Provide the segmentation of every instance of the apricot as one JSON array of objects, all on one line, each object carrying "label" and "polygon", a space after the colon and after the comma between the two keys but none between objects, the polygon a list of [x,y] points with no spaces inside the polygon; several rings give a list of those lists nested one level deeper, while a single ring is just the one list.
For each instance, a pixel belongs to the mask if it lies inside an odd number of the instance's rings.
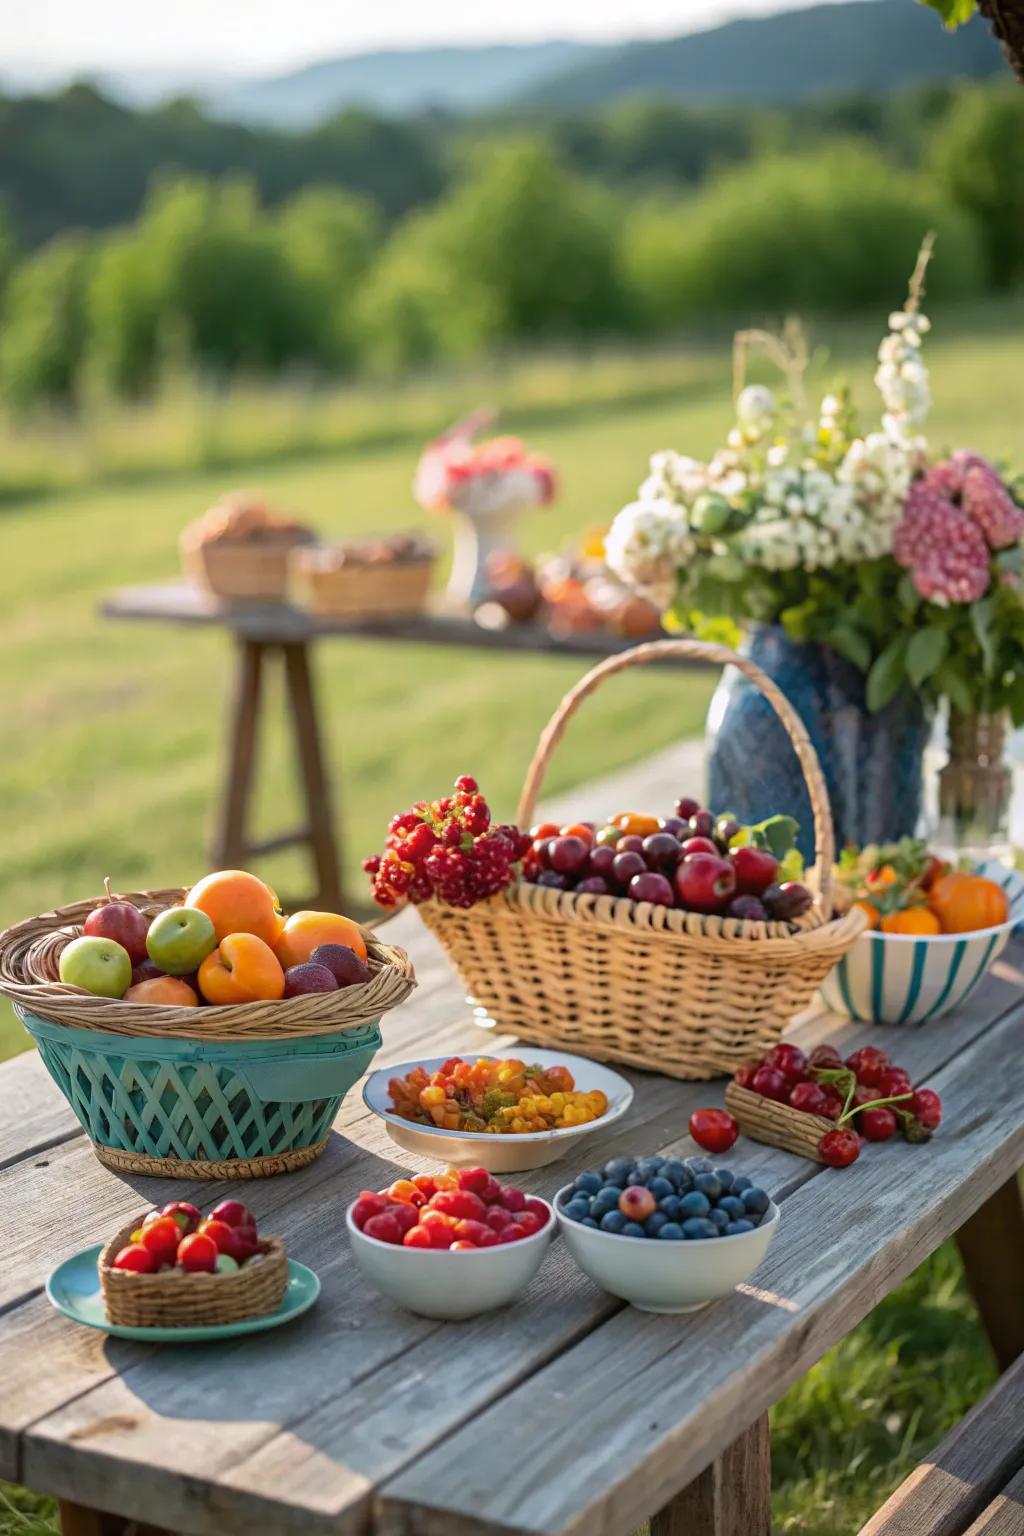
[{"label": "apricot", "polygon": [[910,935],[934,936],[942,931],[938,916],[924,907],[916,907],[891,912],[882,918],[880,926],[883,932]]},{"label": "apricot", "polygon": [[267,884],[248,872],[237,870],[225,870],[208,874],[187,893],[183,905],[203,911],[213,922],[218,943],[232,934],[246,933],[254,935],[272,948],[281,933],[283,922],[275,893]]},{"label": "apricot", "polygon": [[122,1000],[142,1004],[193,1007],[199,1006],[199,1000],[194,988],[177,976],[162,975],[144,980],[129,987]]},{"label": "apricot", "polygon": [[257,936],[247,932],[228,935],[202,963],[198,975],[200,990],[210,1004],[220,1005],[279,999],[284,995],[285,981],[283,969],[270,946]]},{"label": "apricot", "polygon": [[367,955],[365,940],[358,924],[342,915],[315,911],[299,911],[289,916],[274,947],[276,956],[285,969],[308,961],[314,949],[323,944],[341,944],[350,948],[364,961]]}]

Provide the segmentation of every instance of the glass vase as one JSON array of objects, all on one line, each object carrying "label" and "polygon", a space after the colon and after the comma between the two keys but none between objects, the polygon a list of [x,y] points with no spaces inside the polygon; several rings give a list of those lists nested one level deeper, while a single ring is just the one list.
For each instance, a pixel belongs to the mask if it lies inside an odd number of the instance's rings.
[{"label": "glass vase", "polygon": [[951,708],[948,721],[948,759],[938,775],[939,838],[954,853],[998,858],[1008,849],[1013,775],[1005,760],[1007,721],[1004,711],[966,713]]}]

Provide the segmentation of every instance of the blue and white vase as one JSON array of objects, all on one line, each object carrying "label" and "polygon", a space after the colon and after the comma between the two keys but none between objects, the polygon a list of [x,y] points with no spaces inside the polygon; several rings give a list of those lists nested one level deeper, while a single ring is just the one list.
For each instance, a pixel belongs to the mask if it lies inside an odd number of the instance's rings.
[{"label": "blue and white vase", "polygon": [[[919,699],[905,690],[882,711],[869,713],[865,697],[865,677],[853,664],[824,646],[793,642],[779,625],[754,627],[743,649],[781,689],[802,720],[820,760],[829,793],[837,851],[846,845],[891,841],[916,832],[922,805],[923,757],[929,734],[928,720]],[[800,824],[799,848],[809,862],[814,856],[813,826],[809,796],[799,762],[779,719],[761,693],[739,673],[730,668],[723,676],[709,709],[708,726],[710,739],[708,802],[715,811],[728,811],[746,824],[777,814],[791,814]]]}]

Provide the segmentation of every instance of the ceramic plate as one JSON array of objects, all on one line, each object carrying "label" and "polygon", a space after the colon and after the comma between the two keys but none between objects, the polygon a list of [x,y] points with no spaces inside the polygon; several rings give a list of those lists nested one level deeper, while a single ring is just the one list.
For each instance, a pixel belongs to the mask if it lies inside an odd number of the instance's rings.
[{"label": "ceramic plate", "polygon": [[283,1300],[276,1311],[230,1324],[180,1327],[144,1327],[115,1325],[107,1319],[96,1265],[103,1245],[97,1245],[78,1253],[57,1267],[47,1279],[46,1293],[53,1306],[73,1321],[118,1337],[143,1341],[177,1343],[223,1340],[280,1326],[299,1316],[311,1307],[320,1293],[320,1280],[312,1270],[293,1260],[288,1261],[289,1276]]},{"label": "ceramic plate", "polygon": [[[520,1059],[546,1067],[564,1065],[570,1069],[579,1091],[599,1089],[605,1093],[609,1106],[604,1116],[587,1124],[540,1132],[494,1135],[448,1130],[407,1121],[393,1112],[387,1084],[391,1078],[404,1076],[418,1064],[431,1073],[458,1051],[443,1057],[415,1060],[388,1066],[370,1074],[363,1089],[363,1098],[368,1107],[385,1121],[390,1138],[406,1151],[457,1165],[480,1165],[495,1173],[521,1172],[545,1166],[564,1154],[574,1139],[609,1125],[626,1113],[633,1099],[633,1088],[623,1076],[600,1064],[568,1053],[524,1047]],[[479,1059],[476,1051],[468,1059]]]}]

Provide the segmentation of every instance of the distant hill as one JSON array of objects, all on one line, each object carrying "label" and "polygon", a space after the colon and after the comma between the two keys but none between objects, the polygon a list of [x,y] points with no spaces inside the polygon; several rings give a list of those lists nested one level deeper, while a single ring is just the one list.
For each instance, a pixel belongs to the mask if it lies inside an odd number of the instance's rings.
[{"label": "distant hill", "polygon": [[326,60],[280,76],[239,80],[201,94],[207,110],[223,119],[258,122],[281,127],[304,128],[312,126],[346,106],[360,106],[389,115],[406,116],[437,108],[468,115],[517,97],[606,50],[581,43],[558,41],[520,46],[445,47],[375,52]]},{"label": "distant hill", "polygon": [[849,0],[842,4],[822,4],[763,17],[736,20],[711,30],[666,40],[630,43],[582,62],[524,92],[521,104],[570,109],[596,107],[626,96],[655,95],[692,100],[787,102],[822,95],[867,91],[881,93],[913,83],[957,77],[984,77],[1007,67],[985,23],[978,17],[953,35],[937,24],[935,13],[911,0]]}]

